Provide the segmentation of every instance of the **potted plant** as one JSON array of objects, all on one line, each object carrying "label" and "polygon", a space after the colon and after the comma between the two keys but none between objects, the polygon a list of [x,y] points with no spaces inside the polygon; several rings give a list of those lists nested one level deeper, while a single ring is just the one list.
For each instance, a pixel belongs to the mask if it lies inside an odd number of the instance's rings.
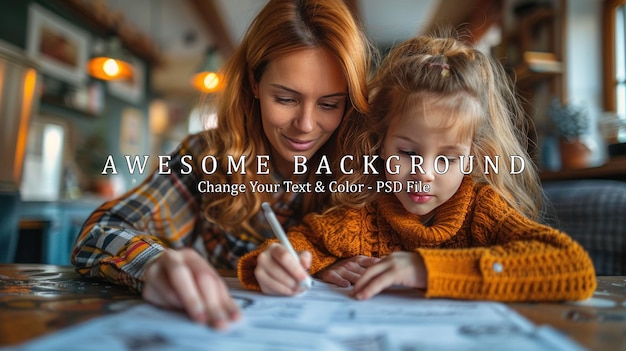
[{"label": "potted plant", "polygon": [[591,150],[585,139],[590,134],[590,118],[588,113],[584,107],[572,105],[562,105],[559,100],[554,98],[549,108],[548,113],[554,126],[554,130],[558,139],[562,168],[574,169],[577,168],[584,168],[588,166]]}]

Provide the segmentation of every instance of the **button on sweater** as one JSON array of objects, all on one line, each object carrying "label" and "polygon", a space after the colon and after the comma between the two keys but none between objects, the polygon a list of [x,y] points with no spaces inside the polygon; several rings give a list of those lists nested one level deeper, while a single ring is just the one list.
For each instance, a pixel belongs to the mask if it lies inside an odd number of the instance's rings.
[{"label": "button on sweater", "polygon": [[[287,235],[296,251],[309,250],[312,254],[311,274],[315,274],[339,260],[359,255],[382,257],[397,251],[416,252],[422,256],[427,270],[427,287],[424,296],[450,298],[507,301],[553,301],[586,299],[592,295],[596,287],[595,272],[591,259],[584,249],[565,233],[531,220],[513,208],[488,185],[476,183],[466,176],[455,196],[437,208],[429,225],[422,224],[418,215],[408,213],[393,194],[384,195],[376,202],[360,209],[344,208],[324,215],[312,214],[305,217],[303,224],[292,228]],[[238,265],[238,274],[243,287],[260,290],[254,274],[257,256],[270,244],[277,240],[271,240],[241,258]]]}]

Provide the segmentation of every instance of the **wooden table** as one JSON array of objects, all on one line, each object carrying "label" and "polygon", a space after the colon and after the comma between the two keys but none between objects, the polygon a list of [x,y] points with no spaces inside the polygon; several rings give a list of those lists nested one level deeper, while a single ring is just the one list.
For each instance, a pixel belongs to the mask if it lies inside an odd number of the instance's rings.
[{"label": "wooden table", "polygon": [[122,287],[96,280],[86,279],[79,276],[71,266],[65,266],[30,264],[0,264],[0,346],[14,345],[93,318],[124,309],[142,301],[140,296]]},{"label": "wooden table", "polygon": [[609,351],[626,350],[626,276],[597,276],[598,285],[596,291],[591,299],[580,302],[556,303],[522,303],[508,304],[510,306],[536,324],[546,324],[552,326],[590,350]]},{"label": "wooden table", "polygon": [[[0,263],[0,346],[15,345],[31,339],[93,318],[125,309],[142,301],[139,295],[120,287],[100,281],[82,278],[71,267],[65,266],[27,264],[12,265]],[[598,288],[592,299],[583,302],[571,303],[517,303],[509,305],[536,324],[548,324],[559,330],[590,350],[626,350],[626,277],[598,277]]]}]

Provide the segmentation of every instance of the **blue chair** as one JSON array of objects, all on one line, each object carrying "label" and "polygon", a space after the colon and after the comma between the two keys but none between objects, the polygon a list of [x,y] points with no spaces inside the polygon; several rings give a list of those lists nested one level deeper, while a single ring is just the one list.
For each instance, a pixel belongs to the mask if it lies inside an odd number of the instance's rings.
[{"label": "blue chair", "polygon": [[13,263],[17,247],[19,235],[19,224],[18,211],[20,203],[20,195],[19,191],[0,191],[0,263]]}]

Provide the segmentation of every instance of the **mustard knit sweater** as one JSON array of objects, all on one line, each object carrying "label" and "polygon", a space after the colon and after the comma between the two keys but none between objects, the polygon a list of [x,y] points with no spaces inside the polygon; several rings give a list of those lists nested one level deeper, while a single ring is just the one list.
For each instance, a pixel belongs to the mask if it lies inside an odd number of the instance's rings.
[{"label": "mustard knit sweater", "polygon": [[[339,260],[359,255],[382,257],[396,251],[417,252],[423,257],[427,272],[427,287],[424,296],[452,298],[507,301],[552,301],[585,299],[592,295],[596,286],[594,266],[585,250],[565,233],[530,220],[512,208],[488,185],[478,184],[466,177],[455,195],[447,202],[438,207],[430,225],[426,226],[421,223],[418,216],[407,212],[393,194],[385,195],[377,202],[361,209],[343,209],[323,216],[312,214],[305,217],[303,224],[293,228],[287,233],[296,251],[309,250],[312,254],[311,274],[315,274]],[[275,239],[271,240],[239,259],[238,275],[243,287],[260,290],[254,274],[257,256]]]}]

